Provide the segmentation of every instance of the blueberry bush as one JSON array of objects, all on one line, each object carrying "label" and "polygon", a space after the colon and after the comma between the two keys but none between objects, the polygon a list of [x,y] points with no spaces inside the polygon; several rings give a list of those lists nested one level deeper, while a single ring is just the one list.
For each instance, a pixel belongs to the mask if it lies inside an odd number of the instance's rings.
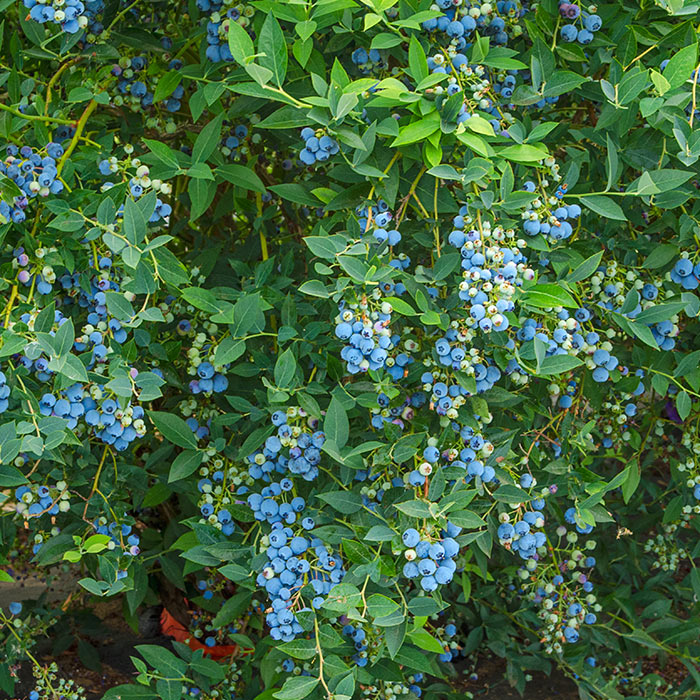
[{"label": "blueberry bush", "polygon": [[[46,634],[68,647],[64,621],[71,607],[115,597],[132,627],[143,609],[158,604],[184,631],[170,647],[144,643],[133,658],[135,681],[105,690],[104,699],[383,700],[472,696],[465,683],[486,653],[503,658],[507,680],[522,694],[532,673],[559,670],[576,681],[581,699],[698,698],[700,691],[700,382],[699,11],[696,0],[500,1],[444,0],[0,0],[0,564],[0,580],[13,581],[13,564],[25,556],[40,570],[60,566],[77,572],[76,592],[65,606],[15,602],[0,612],[0,688],[12,698],[22,662],[35,670],[30,700],[84,698],[84,689],[33,650]],[[94,662],[94,648],[77,643],[85,665]]]}]

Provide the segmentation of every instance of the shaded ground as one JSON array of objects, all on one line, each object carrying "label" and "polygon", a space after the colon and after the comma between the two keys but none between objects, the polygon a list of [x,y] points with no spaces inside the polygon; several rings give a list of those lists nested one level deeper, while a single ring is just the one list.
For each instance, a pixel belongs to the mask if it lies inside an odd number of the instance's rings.
[{"label": "shaded ground", "polygon": [[527,684],[524,696],[520,695],[504,678],[506,665],[504,659],[494,658],[480,658],[477,664],[478,679],[474,681],[467,681],[464,685],[464,689],[472,693],[479,700],[524,700],[576,700],[580,698],[578,691],[574,683],[563,674],[555,670],[551,676],[538,672],[531,672],[533,679]]},{"label": "shaded ground", "polygon": [[[95,606],[91,612],[75,619],[84,640],[82,649],[74,642],[59,653],[54,653],[54,639],[41,639],[33,651],[44,662],[56,661],[63,676],[74,680],[86,689],[88,700],[100,700],[108,688],[128,682],[134,677],[134,669],[130,656],[138,656],[134,646],[141,644],[156,644],[170,647],[170,639],[160,634],[158,620],[159,611],[149,611],[140,617],[139,633],[135,633],[123,619],[120,600],[109,600]],[[49,577],[49,581],[30,571],[11,571],[16,580],[12,583],[0,583],[0,607],[6,608],[10,601],[35,600],[45,593],[47,602],[52,605],[63,606],[79,588],[76,578],[54,570],[55,577]],[[472,693],[480,700],[519,700],[521,696],[504,679],[505,661],[495,658],[480,658],[476,666],[478,678],[474,680],[464,677],[463,689]],[[551,677],[533,672],[533,680],[527,685],[524,700],[578,700],[579,696],[574,684],[562,674],[554,672]],[[25,700],[34,685],[30,667],[26,665],[17,672],[20,680],[12,699],[0,691],[0,700]],[[85,643],[90,647],[86,652]],[[86,655],[90,663],[86,665]]]}]

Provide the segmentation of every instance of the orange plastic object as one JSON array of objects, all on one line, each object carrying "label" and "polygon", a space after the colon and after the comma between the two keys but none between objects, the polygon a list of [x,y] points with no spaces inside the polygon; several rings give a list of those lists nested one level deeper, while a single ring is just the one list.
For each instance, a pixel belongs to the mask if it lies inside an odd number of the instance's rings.
[{"label": "orange plastic object", "polygon": [[[215,659],[221,659],[235,655],[240,651],[238,645],[219,645],[210,647],[202,643],[190,634],[188,630],[178,621],[164,608],[161,614],[160,620],[162,633],[172,638],[179,642],[183,642],[193,650],[201,649],[205,655]],[[243,654],[252,653],[252,650],[244,650]]]}]

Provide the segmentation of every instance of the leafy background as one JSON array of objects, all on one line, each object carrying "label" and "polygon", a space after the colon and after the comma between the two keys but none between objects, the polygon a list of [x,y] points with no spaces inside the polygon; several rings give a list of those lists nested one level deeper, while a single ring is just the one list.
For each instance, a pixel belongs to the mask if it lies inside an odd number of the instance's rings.
[{"label": "leafy background", "polygon": [[[462,3],[457,11],[475,18],[475,29],[453,28],[443,8],[418,0],[261,0],[249,3],[108,1],[49,6],[1,1],[0,137],[8,149],[0,177],[3,294],[0,397],[1,578],[11,583],[21,566],[72,568],[80,584],[64,608],[35,601],[2,612],[2,690],[15,698],[15,668],[24,660],[35,666],[36,698],[83,692],[30,650],[44,633],[57,637],[69,608],[115,597],[132,628],[146,607],[162,604],[202,643],[139,646],[135,682],[105,691],[109,698],[243,697],[284,699],[464,695],[463,678],[486,652],[505,659],[507,680],[523,694],[530,672],[560,669],[575,681],[581,698],[697,697],[699,682],[697,629],[699,470],[698,229],[698,6],[696,2]],[[273,518],[252,509],[249,496],[287,477],[293,486],[277,500],[305,499],[294,531],[318,539],[326,554],[308,554],[311,568],[333,559],[334,585],[317,596],[308,575],[292,603],[298,631],[275,639],[269,621],[272,599],[264,584]],[[413,527],[434,545],[452,536],[458,547],[450,582],[425,591],[418,578],[406,578],[405,531]],[[280,411],[299,436],[323,431],[315,473],[289,467],[290,445],[269,452]],[[378,360],[350,354],[339,327],[345,310],[391,340]],[[531,528],[542,535],[532,553],[520,552],[501,525],[534,513]],[[510,288],[461,274],[475,267],[503,274],[495,253],[515,259]],[[477,265],[460,232],[475,231],[491,252]],[[494,303],[481,326],[468,295],[470,286]],[[440,362],[439,342],[462,351],[457,368]],[[273,472],[257,470],[253,456],[265,444]],[[448,408],[440,404],[441,380],[461,397]],[[82,662],[95,663],[90,644],[81,639]],[[599,335],[595,342],[571,340],[577,331]],[[229,645],[223,661],[212,651]]]}]

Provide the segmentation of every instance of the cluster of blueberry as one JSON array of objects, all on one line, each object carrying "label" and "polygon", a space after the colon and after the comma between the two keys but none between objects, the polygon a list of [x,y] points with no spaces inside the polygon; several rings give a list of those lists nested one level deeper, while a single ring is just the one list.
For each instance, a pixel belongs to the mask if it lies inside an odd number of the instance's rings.
[{"label": "cluster of blueberry", "polygon": [[65,151],[59,142],[49,142],[45,148],[45,155],[29,146],[18,147],[14,144],[7,144],[5,160],[0,160],[0,173],[10,179],[18,187],[18,192],[10,202],[0,199],[0,224],[5,224],[9,222],[20,223],[26,219],[26,210],[29,204],[29,200],[37,196],[46,197],[50,194],[59,194],[64,188],[63,182],[58,178],[58,167],[57,162]]},{"label": "cluster of blueberry", "polygon": [[304,127],[301,132],[301,137],[304,142],[304,146],[299,154],[299,160],[305,165],[311,165],[328,161],[331,156],[337,154],[340,149],[338,143],[321,129],[315,130],[309,127]]},{"label": "cluster of blueberry", "polygon": [[96,22],[96,17],[104,8],[104,0],[23,0],[23,4],[29,11],[29,18],[40,24],[53,23],[60,25],[62,31],[69,34],[74,34],[89,27],[93,33],[101,32],[101,26],[93,26]]},{"label": "cluster of blueberry", "polygon": [[[86,291],[87,284],[83,274],[62,275],[58,280],[63,290],[68,293],[61,298],[67,309],[75,303],[87,312],[86,319],[87,323],[81,328],[81,334],[75,338],[73,349],[77,352],[91,351],[88,368],[93,369],[106,362],[113,342],[121,345],[127,340],[128,334],[121,321],[113,317],[107,311],[105,290],[118,290],[118,284],[109,280],[105,273],[89,281],[90,293]],[[36,373],[37,379],[43,382],[49,381],[53,375],[44,356],[42,347],[36,343],[28,345],[20,359],[25,368]],[[36,289],[41,294],[49,294],[56,279],[52,268],[45,266],[37,277]],[[32,331],[38,312],[34,311],[21,314],[20,320]],[[55,311],[54,325],[59,328],[69,319],[59,310]],[[21,270],[18,276],[18,281],[29,284],[22,272],[29,274],[27,270]],[[132,379],[137,375],[136,370],[131,369]],[[131,319],[121,319],[127,323]],[[55,331],[51,330],[50,334],[54,335]]]},{"label": "cluster of blueberry", "polygon": [[523,32],[517,21],[523,13],[520,3],[513,0],[499,0],[495,3],[487,2],[483,3],[478,0],[436,0],[436,6],[445,13],[439,17],[425,21],[422,26],[426,31],[446,36],[450,41],[450,45],[459,50],[467,49],[470,45],[468,39],[476,29],[481,36],[488,36],[494,45],[507,45],[509,35],[518,36]]},{"label": "cluster of blueberry", "polygon": [[129,560],[139,555],[141,551],[139,546],[140,538],[131,525],[124,522],[109,521],[106,517],[101,516],[92,523],[96,534],[107,535],[110,539],[107,543],[107,550],[115,555],[118,567],[116,573],[116,581],[128,577]]},{"label": "cluster of blueberry", "polygon": [[[56,281],[57,277],[53,266],[45,263],[44,258],[52,258],[57,248],[36,248],[33,262],[23,247],[18,247],[13,252],[14,258],[12,262],[13,269],[17,270],[17,281],[26,287],[30,287],[31,296],[35,290],[38,295],[49,295],[53,290],[53,285]],[[32,316],[26,312],[21,318],[22,322],[26,322]]]},{"label": "cluster of blueberry", "polygon": [[[264,447],[247,457],[249,475],[254,479],[262,479],[269,481],[272,473],[298,475],[307,481],[312,481],[318,476],[321,459],[321,448],[325,441],[325,433],[317,429],[318,419],[309,417],[302,408],[290,407],[285,410],[275,411],[271,417],[271,422],[277,429],[276,434],[267,438]],[[291,481],[284,478],[281,484],[289,483],[289,491],[291,488]]]},{"label": "cluster of blueberry", "polygon": [[[687,473],[686,486],[692,490],[695,501],[700,501],[700,460],[698,457],[700,454],[700,438],[695,427],[695,429],[684,430],[682,437],[682,445],[687,450],[688,456],[684,461],[680,459],[676,464],[678,471],[682,473]],[[659,421],[659,425],[656,432],[663,435],[665,430],[663,422]],[[700,513],[700,503],[692,507],[695,514]]]},{"label": "cluster of blueberry", "polygon": [[[548,197],[546,204],[539,198],[533,201],[530,209],[523,212],[522,216],[524,232],[530,236],[541,234],[547,237],[553,242],[564,240],[570,237],[573,232],[573,227],[569,220],[577,220],[581,214],[581,209],[578,204],[562,205],[558,204],[558,197]],[[536,187],[533,182],[528,181],[523,184],[524,191],[535,192]]]},{"label": "cluster of blueberry", "polygon": [[404,430],[406,422],[412,421],[415,416],[415,409],[425,404],[426,398],[424,392],[417,392],[412,394],[396,405],[391,406],[391,401],[387,395],[380,391],[377,396],[377,401],[378,407],[371,408],[371,425],[376,429],[381,429],[385,423],[391,423]]},{"label": "cluster of blueberry", "polygon": [[402,541],[405,547],[404,556],[406,560],[403,569],[404,577],[411,579],[419,577],[422,590],[429,592],[437,590],[439,586],[449,584],[452,580],[458,564],[453,560],[459,553],[459,545],[455,539],[463,529],[448,521],[445,529],[439,533],[438,537],[427,536],[423,538],[415,528],[408,528],[402,534]]},{"label": "cluster of blueberry", "polygon": [[[133,110],[147,109],[153,106],[155,85],[149,84],[148,57],[141,55],[132,57],[124,56],[112,67],[111,74],[118,79],[116,87],[117,94],[112,98],[112,102],[119,107],[123,105],[129,106]],[[164,106],[167,111],[173,113],[180,110],[181,104],[185,89],[183,83],[179,83],[164,101]],[[168,65],[168,70],[179,70],[183,65],[180,59],[172,59]]]},{"label": "cluster of blueberry", "polygon": [[233,517],[227,508],[216,508],[213,503],[208,502],[209,495],[212,491],[206,487],[211,487],[211,481],[202,479],[198,484],[201,492],[204,494],[203,502],[200,503],[200,512],[209,524],[213,525],[225,535],[232,535],[235,529],[235,525],[233,521]]},{"label": "cluster of blueberry", "polygon": [[145,413],[141,405],[132,405],[131,400],[123,407],[97,384],[87,385],[77,383],[54,393],[48,392],[43,395],[39,403],[39,410],[42,415],[63,418],[70,429],[76,429],[81,421],[92,430],[92,434],[105,444],[113,446],[118,451],[125,451],[136,438],[141,438],[146,434]]},{"label": "cluster of blueberry", "polygon": [[[215,617],[216,613],[195,607],[189,611],[191,621],[189,627],[194,638],[201,641],[210,648],[220,644],[229,644],[228,636],[239,634],[248,624],[253,615],[262,613],[264,609],[260,601],[252,600],[248,608],[236,619],[223,626],[215,626],[211,623]],[[218,593],[228,594],[234,589],[229,582],[215,572],[209,572],[208,577],[197,580],[196,587],[205,601],[209,601]]]},{"label": "cluster of blueberry", "polygon": [[228,365],[222,366],[221,371],[217,371],[210,361],[200,362],[196,369],[197,379],[190,381],[189,386],[190,391],[195,395],[201,393],[207,394],[214,393],[221,393],[227,390],[229,383],[227,377],[222,372],[228,368]]},{"label": "cluster of blueberry", "polygon": [[682,286],[686,290],[692,290],[697,289],[700,284],[700,261],[694,265],[688,258],[687,253],[676,262],[670,273],[670,277],[673,282]]},{"label": "cluster of blueberry", "polygon": [[207,46],[205,53],[207,59],[214,63],[223,62],[232,63],[234,59],[231,53],[228,42],[229,26],[231,22],[237,23],[245,29],[249,28],[256,9],[251,5],[241,3],[234,0],[196,0],[197,9],[209,15],[206,25],[206,38]]},{"label": "cluster of blueberry", "polygon": [[345,574],[341,558],[330,550],[319,538],[296,534],[293,529],[277,522],[267,537],[269,545],[266,551],[267,561],[256,579],[258,585],[266,590],[270,599],[271,611],[267,613],[266,620],[272,639],[291,642],[303,630],[296,617],[295,610],[306,609],[301,598],[301,591],[306,585],[310,585],[314,594],[311,605],[316,609],[320,608],[329,592],[342,580]]},{"label": "cluster of blueberry", "polygon": [[10,387],[7,382],[7,378],[4,372],[0,371],[0,414],[4,413],[8,409],[9,405],[9,399],[11,391]]},{"label": "cluster of blueberry", "polygon": [[368,643],[367,634],[363,626],[359,623],[355,624],[346,623],[342,628],[342,632],[344,636],[348,637],[355,647],[356,652],[352,657],[352,661],[359,667],[366,667],[369,661],[368,656]]},{"label": "cluster of blueberry", "polygon": [[570,43],[575,42],[584,45],[588,45],[593,41],[595,33],[599,31],[602,27],[603,22],[599,15],[581,11],[581,9],[577,3],[566,0],[559,0],[559,11],[562,19],[569,21],[560,28],[560,35],[563,40]]},{"label": "cluster of blueberry", "polygon": [[222,138],[221,147],[221,151],[224,156],[229,158],[235,160],[241,155],[245,155],[246,149],[241,147],[242,143],[245,141],[249,134],[249,130],[247,126],[243,124],[236,124],[229,134]]},{"label": "cluster of blueberry", "polygon": [[[389,357],[389,351],[399,342],[399,336],[392,333],[390,328],[392,309],[391,303],[382,300],[381,291],[376,286],[367,297],[364,293],[358,300],[350,302],[343,300],[339,303],[339,313],[335,320],[335,336],[346,343],[339,354],[346,364],[346,370],[350,375],[373,370],[379,370],[385,366]],[[390,373],[402,377],[406,366],[410,361],[410,357],[403,352],[392,366],[397,368]]]},{"label": "cluster of blueberry", "polygon": [[[356,481],[364,484],[360,489],[360,494],[362,499],[363,505],[371,511],[376,513],[383,499],[386,492],[391,488],[398,488],[404,486],[404,481],[399,477],[388,477],[386,473],[374,472],[370,470],[357,470],[354,477]],[[386,479],[379,483],[377,482],[380,477]]]},{"label": "cluster of blueberry", "polygon": [[[590,279],[590,291],[593,297],[597,297],[598,306],[621,313],[628,318],[635,319],[642,311],[652,307],[659,294],[660,282],[652,283],[641,280],[636,271],[622,269],[614,262],[606,267],[602,265]],[[652,334],[660,349],[665,351],[672,350],[675,346],[675,338],[679,333],[678,318],[675,314],[671,319],[648,325]],[[623,311],[628,298],[625,292],[625,282],[633,282],[635,290],[640,292],[641,300],[635,307],[628,311]],[[669,281],[676,281],[673,270],[666,276]]]},{"label": "cluster of blueberry", "polygon": [[[561,653],[564,644],[578,641],[582,624],[592,625],[598,620],[596,615],[602,608],[593,592],[593,584],[583,569],[592,569],[596,563],[595,558],[579,549],[579,534],[590,534],[593,528],[589,525],[582,526],[577,524],[574,532],[561,524],[556,530],[557,542],[549,543],[543,532],[532,532],[533,528],[541,528],[544,524],[544,517],[541,512],[547,496],[557,493],[556,485],[541,489],[540,494],[530,502],[534,510],[521,514],[522,504],[513,513],[519,518],[516,523],[511,523],[511,514],[504,512],[499,515],[500,524],[498,530],[499,539],[507,548],[517,550],[525,562],[516,572],[521,584],[518,592],[529,600],[539,605],[538,616],[542,623],[540,634],[546,653]],[[529,473],[521,477],[520,484],[522,488],[530,488],[536,485]],[[570,524],[576,524],[576,508],[568,508],[564,519]],[[592,539],[585,542],[584,549],[590,551],[597,545]],[[541,563],[539,574],[533,574]],[[512,584],[509,589],[514,592],[517,588]],[[546,561],[548,556],[552,557],[551,564]]]},{"label": "cluster of blueberry", "polygon": [[360,697],[366,700],[398,700],[398,698],[405,697],[411,693],[418,697],[422,696],[422,689],[417,684],[423,681],[423,673],[415,673],[402,681],[381,680],[375,677],[372,684],[367,685],[363,685]]},{"label": "cluster of blueberry", "polygon": [[488,221],[479,224],[478,228],[469,228],[473,223],[463,207],[463,212],[453,219],[454,230],[449,234],[448,243],[461,251],[463,278],[459,285],[459,298],[469,304],[469,315],[463,320],[466,327],[486,334],[492,331],[504,331],[510,326],[506,313],[514,310],[513,296],[524,280],[533,280],[536,274],[528,266],[527,260],[521,250],[526,244],[523,240],[514,241],[515,231],[497,226],[492,228]]},{"label": "cluster of blueberry", "polygon": [[[260,493],[250,493],[245,501],[251,509],[256,520],[274,525],[278,523],[294,524],[306,506],[304,498],[300,496],[292,496],[288,503],[286,499],[281,502],[275,499],[293,490],[294,485],[291,479],[285,478],[278,483],[274,482],[263,488]],[[304,524],[310,526],[303,529],[311,529],[316,524],[310,517]],[[248,493],[249,489],[244,485],[237,490],[239,494]]]},{"label": "cluster of blueberry", "polygon": [[[532,509],[527,511],[515,510],[515,521],[509,512],[502,512],[499,517],[500,524],[497,531],[497,535],[501,544],[508,549],[517,552],[522,559],[530,562],[527,566],[530,571],[535,569],[538,558],[546,552],[547,537],[543,531],[545,520],[543,510],[545,506],[545,497],[552,492],[548,489],[542,489],[541,494],[531,499],[529,503]],[[530,489],[536,485],[533,477],[529,474],[523,474],[520,478],[520,486],[524,489]]]},{"label": "cluster of blueberry", "polygon": [[35,677],[36,685],[34,689],[29,692],[28,700],[45,700],[49,698],[59,698],[59,700],[86,700],[86,690],[73,679],[68,679],[58,676],[59,669],[56,662],[53,662],[45,668],[41,666],[33,666],[32,669]]},{"label": "cluster of blueberry", "polygon": [[[567,605],[557,589],[557,583],[562,584],[563,576],[559,575],[554,577],[552,584],[554,590],[548,593],[548,586],[541,587],[538,592],[542,607],[538,614],[545,622],[546,626],[545,638],[547,642],[557,639],[550,648],[546,648],[548,653],[561,652],[561,642],[570,643],[576,643],[580,637],[580,628],[582,624],[591,625],[596,623],[597,619],[596,613],[586,605],[577,601]],[[585,574],[579,572],[578,581],[588,582]],[[593,609],[599,612],[602,607],[598,604],[593,604]]]},{"label": "cluster of blueberry", "polygon": [[437,636],[441,638],[441,642],[443,645],[444,651],[438,658],[442,661],[448,663],[456,659],[460,654],[460,649],[458,644],[455,639],[454,639],[457,633],[457,626],[453,623],[449,623],[442,627],[436,630]]},{"label": "cluster of blueberry", "polygon": [[[157,193],[169,195],[172,191],[170,183],[150,178],[150,169],[137,158],[127,158],[120,168],[118,160],[114,156],[109,159],[103,159],[98,166],[101,173],[107,175],[116,172],[121,172],[123,177],[127,180],[131,196],[136,200],[140,199],[150,188]],[[169,215],[173,212],[170,204],[157,198],[153,213],[149,216],[148,223],[154,223],[163,222],[167,224]],[[116,212],[117,223],[123,219],[125,205],[121,203]],[[106,181],[102,186],[102,191],[107,191],[116,185],[110,181]],[[107,225],[107,232],[111,234],[115,232],[115,224]],[[128,173],[129,166],[136,169],[134,174]],[[131,152],[131,148],[124,147],[127,153]]]},{"label": "cluster of blueberry", "polygon": [[[442,454],[446,461],[445,466],[456,467],[466,470],[467,474],[464,478],[466,483],[478,478],[481,483],[499,483],[494,468],[483,463],[493,454],[495,448],[492,442],[486,439],[483,433],[483,427],[479,416],[474,415],[473,420],[479,426],[478,431],[468,425],[460,425],[456,422],[451,423],[454,431],[459,434],[460,444],[456,447],[449,448]],[[424,453],[424,458],[428,459],[434,457],[435,453],[429,454]]]},{"label": "cluster of blueberry", "polygon": [[22,518],[38,517],[44,514],[48,514],[52,516],[67,512],[70,508],[70,495],[66,481],[57,481],[53,486],[35,484],[23,485],[15,490],[15,498],[17,502],[15,506],[15,512]]},{"label": "cluster of blueberry", "polygon": [[684,510],[674,522],[662,523],[660,532],[646,540],[644,547],[644,552],[654,554],[654,559],[651,565],[652,570],[658,569],[669,572],[676,572],[681,562],[690,558],[688,551],[684,548],[682,539],[678,530],[691,528],[691,507],[685,505]]},{"label": "cluster of blueberry", "polygon": [[[535,582],[529,597],[532,601],[540,605],[538,616],[543,622],[542,634],[546,653],[561,653],[564,644],[573,644],[579,640],[581,626],[596,624],[598,614],[602,609],[593,591],[594,587],[589,578],[591,569],[596,565],[595,557],[578,549],[578,536],[561,525],[557,530],[558,542],[555,547],[558,565],[547,569],[547,577],[551,580]],[[587,540],[584,548],[590,552],[595,548],[595,540]],[[587,573],[581,569],[588,569]]]},{"label": "cluster of blueberry", "polygon": [[388,62],[377,49],[370,49],[368,52],[364,47],[359,47],[354,50],[351,55],[351,60],[357,67],[359,72],[364,75],[376,74],[388,68]]},{"label": "cluster of blueberry", "polygon": [[[213,393],[222,393],[228,389],[229,383],[226,373],[230,367],[230,363],[216,365],[215,360],[217,346],[210,341],[210,337],[215,337],[218,333],[218,325],[206,322],[197,327],[195,319],[183,318],[177,322],[175,330],[178,336],[191,336],[191,342],[186,354],[187,360],[186,370],[189,375],[196,377],[189,382],[189,390],[194,395],[202,394],[209,396]],[[193,315],[196,311],[193,306],[185,307],[179,302],[171,301],[171,305],[166,307],[162,310],[174,319],[174,313],[179,314],[185,311]],[[198,405],[193,403],[192,410]]]},{"label": "cluster of blueberry", "polygon": [[[428,368],[431,364],[436,368],[425,372],[421,376],[424,391],[434,393],[434,386],[439,384],[437,402],[434,406],[438,414],[444,407],[444,414],[451,418],[456,416],[452,412],[465,402],[460,400],[454,405],[459,396],[465,397],[470,395],[470,391],[459,383],[450,370],[463,372],[475,379],[477,394],[491,389],[501,377],[501,370],[494,364],[490,364],[479,350],[472,347],[468,352],[463,344],[469,337],[467,332],[451,328],[434,343],[434,350],[430,357],[423,361]],[[447,400],[440,406],[440,400],[450,398],[452,406]],[[443,385],[447,386],[447,391],[443,390]]]},{"label": "cluster of blueberry", "polygon": [[466,54],[449,50],[447,59],[441,52],[428,57],[428,67],[431,73],[440,73],[449,75],[446,89],[441,85],[426,89],[426,95],[436,95],[436,102],[440,108],[445,104],[446,99],[461,92],[464,98],[456,113],[447,120],[453,120],[458,125],[469,119],[477,109],[491,115],[490,122],[496,133],[509,138],[507,127],[515,120],[511,113],[506,111],[506,107],[515,87],[517,71],[504,72],[492,70],[482,65],[470,66]]},{"label": "cluster of blueberry", "polygon": [[402,239],[401,234],[396,228],[387,230],[392,218],[392,216],[388,209],[383,208],[388,206],[384,200],[379,200],[376,211],[373,210],[370,219],[368,206],[358,210],[358,214],[362,222],[362,230],[367,233],[368,223],[371,228],[370,233],[376,243],[381,246],[385,242],[392,247],[398,244]]},{"label": "cluster of blueberry", "polygon": [[[197,486],[201,495],[198,505],[201,513],[206,522],[220,530],[227,535],[232,534],[234,530],[234,525],[229,506],[236,501],[232,494],[237,488],[245,488],[244,481],[248,485],[253,483],[252,479],[243,473],[233,464],[224,469],[224,460],[216,455],[216,451],[212,448],[204,448],[208,461],[200,468]],[[203,427],[193,432],[201,439],[207,435],[198,431],[207,430]],[[187,422],[190,428],[195,428],[191,421],[197,421],[190,417]]]},{"label": "cluster of blueberry", "polygon": [[[612,448],[617,440],[627,441],[631,440],[630,421],[638,414],[638,405],[632,400],[645,392],[644,383],[640,380],[638,386],[632,394],[624,392],[618,397],[612,397],[612,401],[604,401],[598,415],[597,428],[603,436],[601,442],[602,447],[606,449]],[[640,369],[634,373],[642,378],[644,372]]]}]

